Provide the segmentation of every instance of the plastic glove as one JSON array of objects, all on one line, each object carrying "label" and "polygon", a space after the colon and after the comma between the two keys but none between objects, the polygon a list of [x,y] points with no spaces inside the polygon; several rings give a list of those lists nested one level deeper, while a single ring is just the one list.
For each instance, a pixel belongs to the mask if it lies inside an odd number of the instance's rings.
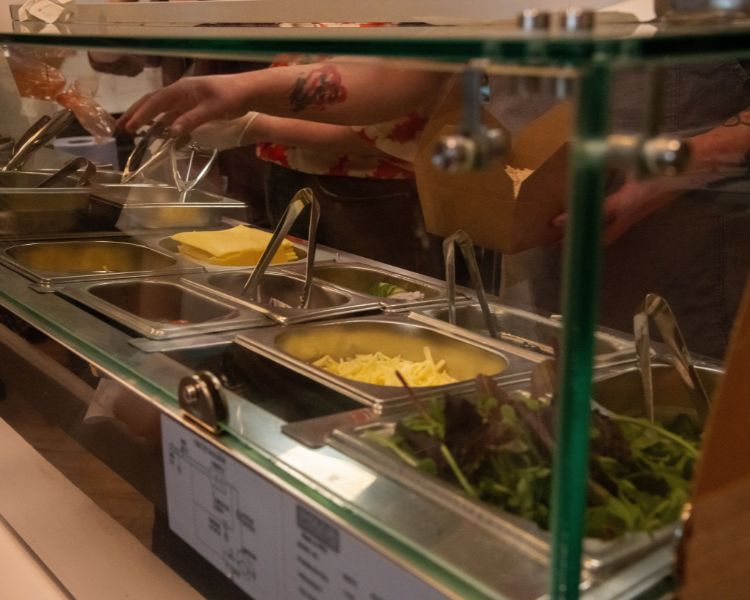
[{"label": "plastic glove", "polygon": [[221,120],[211,121],[200,126],[191,133],[191,139],[203,148],[210,149],[224,150],[249,144],[249,133],[252,125],[259,113],[251,111],[241,117],[230,120]]}]

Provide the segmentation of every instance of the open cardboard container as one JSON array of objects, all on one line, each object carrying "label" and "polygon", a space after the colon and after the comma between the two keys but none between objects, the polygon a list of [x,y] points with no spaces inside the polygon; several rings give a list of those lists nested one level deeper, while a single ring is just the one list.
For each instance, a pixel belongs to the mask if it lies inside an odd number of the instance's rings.
[{"label": "open cardboard container", "polygon": [[712,401],[711,411],[701,440],[701,456],[693,482],[692,513],[683,535],[678,564],[681,586],[679,597],[685,600],[702,600],[712,598],[727,600],[742,600],[750,597],[747,578],[750,571],[750,434],[750,369],[750,279],[748,279],[741,308],[735,321],[725,363],[726,369],[725,375]]},{"label": "open cardboard container", "polygon": [[[529,123],[512,139],[512,150],[506,160],[496,159],[481,170],[456,174],[437,170],[430,161],[434,146],[442,136],[455,133],[462,116],[461,89],[454,85],[438,105],[425,130],[415,163],[416,179],[427,231],[445,237],[461,228],[468,233],[476,245],[510,254],[556,241],[560,238],[559,230],[550,226],[552,218],[565,210],[568,187],[568,142],[570,138],[572,111],[570,102],[562,102]],[[516,196],[512,179],[505,170],[505,164],[516,169],[529,169],[533,171],[521,184]],[[487,128],[503,127],[501,123],[484,109],[481,120]]]}]

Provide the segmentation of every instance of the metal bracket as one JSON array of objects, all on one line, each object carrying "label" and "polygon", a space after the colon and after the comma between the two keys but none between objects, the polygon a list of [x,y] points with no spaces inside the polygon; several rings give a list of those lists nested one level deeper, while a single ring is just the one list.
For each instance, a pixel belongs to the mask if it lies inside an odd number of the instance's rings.
[{"label": "metal bracket", "polygon": [[634,167],[639,175],[660,176],[674,176],[684,171],[689,162],[691,154],[689,145],[679,137],[663,135],[645,139],[637,135],[614,134],[607,137],[607,151],[611,163],[616,166],[627,167]]},{"label": "metal bracket", "polygon": [[179,403],[184,412],[185,416],[210,433],[217,435],[221,432],[221,422],[226,420],[228,414],[226,402],[222,393],[222,384],[219,378],[209,371],[200,371],[181,379],[179,386]]},{"label": "metal bracket", "polygon": [[472,64],[463,72],[462,81],[463,113],[458,133],[442,137],[435,146],[432,157],[432,162],[435,167],[441,170],[454,173],[466,172],[482,168],[493,159],[504,155],[511,149],[510,136],[507,131],[500,129],[489,129],[481,123],[482,87],[483,70]]}]

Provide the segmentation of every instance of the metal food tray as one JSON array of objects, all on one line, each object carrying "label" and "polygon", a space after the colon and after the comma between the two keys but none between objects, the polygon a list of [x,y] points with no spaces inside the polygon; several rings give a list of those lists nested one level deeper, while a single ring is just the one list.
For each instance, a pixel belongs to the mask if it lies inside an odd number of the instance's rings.
[{"label": "metal food tray", "polygon": [[197,272],[201,268],[185,261],[181,257],[120,237],[109,238],[42,241],[6,244],[0,253],[0,262],[36,283],[36,288],[45,291],[57,286],[72,282]]},{"label": "metal food tray", "polygon": [[[494,316],[501,340],[518,345],[528,350],[550,356],[554,355],[553,343],[562,333],[562,321],[546,317],[491,301],[489,307]],[[595,334],[594,360],[598,365],[631,360],[635,355],[634,343],[623,334],[614,334],[600,329]],[[456,306],[456,325],[478,334],[488,335],[479,303],[470,303]],[[443,306],[420,309],[415,311],[434,319],[448,322],[448,308]]]},{"label": "metal food tray", "polygon": [[157,278],[148,278],[87,282],[66,285],[58,290],[62,295],[78,302],[112,319],[149,339],[164,340],[271,324],[264,316],[206,293],[191,289],[182,284],[179,275]]},{"label": "metal food tray", "polygon": [[159,195],[174,188],[146,186],[101,186],[90,188],[62,189],[51,188],[39,189],[0,189],[0,237],[15,240],[81,236],[99,233],[109,234],[184,228],[208,228],[225,225],[228,219],[237,218],[244,219],[246,210],[244,204],[218,196],[207,202],[163,202],[158,200]]},{"label": "metal food tray", "polygon": [[412,388],[415,394],[423,396],[473,388],[475,376],[485,374],[498,381],[510,381],[528,378],[535,361],[517,351],[513,346],[490,340],[486,343],[432,326],[414,322],[399,313],[355,318],[330,322],[261,329],[242,333],[236,337],[235,342],[336,391],[381,411],[411,403],[408,392],[402,387],[375,385],[349,380],[315,367],[311,363],[327,354],[338,358],[379,351],[392,356],[398,355],[411,360],[424,360],[423,349],[428,345],[435,360],[445,359],[450,373],[460,381],[456,383],[438,386]]},{"label": "metal food tray", "polygon": [[[369,421],[343,425],[332,431],[326,443],[378,472],[391,478],[416,493],[426,495],[465,518],[471,518],[501,538],[530,555],[547,561],[551,551],[551,535],[531,522],[464,495],[460,488],[409,466],[381,445],[363,438],[362,434],[367,431],[377,431],[382,434],[392,435],[398,422],[415,414],[413,407],[404,407],[399,411],[378,415],[373,414]],[[679,523],[675,523],[651,532],[637,532],[627,533],[613,540],[584,539],[583,567],[587,578],[594,580],[624,566],[646,553],[673,542]],[[615,409],[631,416],[644,416],[638,368],[632,364],[612,366],[596,371],[592,393],[594,401],[611,410]],[[679,377],[674,366],[665,362],[653,364],[657,418],[661,415],[666,419],[674,416],[677,409],[693,417],[689,393]],[[720,366],[713,364],[701,364],[697,367],[708,392],[714,389],[722,373]],[[527,385],[516,383],[506,385],[506,389],[518,389]],[[631,401],[628,407],[623,402],[623,393],[628,394]],[[305,423],[297,423],[294,427],[301,428]]]},{"label": "metal food tray", "polygon": [[227,218],[245,220],[247,215],[246,205],[242,202],[223,196],[200,190],[192,190],[184,195],[172,186],[154,186],[147,184],[126,184],[94,187],[90,192],[100,198],[116,203],[122,207],[117,226],[122,230],[155,229],[170,229],[212,226],[221,223]]},{"label": "metal food tray", "polygon": [[[223,297],[251,308],[278,323],[285,325],[377,310],[380,306],[371,299],[326,283],[314,280],[312,286],[309,308],[297,308],[296,304],[301,294],[304,281],[302,276],[282,271],[278,267],[270,268],[263,276],[259,285],[260,301],[255,301],[242,296],[241,291],[253,270],[242,270],[222,271],[193,275],[184,279],[187,284]],[[272,297],[289,305],[285,307],[264,302],[264,298]]]},{"label": "metal food tray", "polygon": [[[315,264],[315,277],[337,286],[371,298],[379,304],[385,312],[398,312],[439,305],[444,305],[447,301],[447,289],[445,283],[433,278],[394,267],[352,257],[352,260],[337,260],[332,262]],[[408,291],[421,291],[424,295],[423,300],[400,300],[374,295],[368,291],[374,285],[381,282],[398,285]],[[303,272],[304,266],[285,269],[296,273]],[[459,301],[464,303],[466,295],[460,294]]]},{"label": "metal food tray", "polygon": [[[13,189],[30,188],[37,188],[38,185],[57,172],[57,169],[38,169],[36,170],[24,170],[0,172],[0,188],[9,188]],[[122,172],[113,170],[99,168],[89,181],[93,186],[104,185],[121,185]],[[81,186],[78,185],[75,177],[71,175],[63,179],[63,183],[67,183],[69,185],[59,185],[52,188],[57,190],[68,189],[77,189]],[[146,181],[143,183],[153,186],[166,186],[167,184],[160,183],[155,181]]]}]

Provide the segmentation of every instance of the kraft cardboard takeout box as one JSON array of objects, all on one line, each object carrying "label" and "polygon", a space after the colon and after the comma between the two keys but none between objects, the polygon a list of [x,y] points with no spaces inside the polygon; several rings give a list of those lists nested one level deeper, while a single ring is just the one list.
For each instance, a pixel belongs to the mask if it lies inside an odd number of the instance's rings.
[{"label": "kraft cardboard takeout box", "polygon": [[[571,126],[571,107],[569,102],[562,102],[526,125],[512,140],[512,150],[506,161],[497,159],[483,169],[463,174],[453,174],[440,171],[431,164],[431,156],[436,142],[444,135],[455,133],[462,116],[460,88],[455,85],[440,103],[426,127],[415,163],[416,178],[427,231],[445,237],[460,229],[465,230],[477,245],[507,254],[513,254],[532,247],[552,243],[559,239],[559,231],[549,225],[552,218],[565,210],[568,174],[568,148]],[[510,172],[528,169],[533,172],[521,182],[516,196]],[[487,128],[503,127],[499,121],[483,109],[482,121]],[[505,163],[512,168],[506,171]]]},{"label": "kraft cardboard takeout box", "polygon": [[682,554],[680,598],[684,600],[701,600],[712,598],[727,600],[743,600],[748,598],[748,574],[750,570],[750,434],[750,369],[750,277],[745,288],[742,304],[734,323],[725,363],[726,372],[712,401],[711,411],[701,440],[701,456],[693,482],[691,526],[685,534]]}]

